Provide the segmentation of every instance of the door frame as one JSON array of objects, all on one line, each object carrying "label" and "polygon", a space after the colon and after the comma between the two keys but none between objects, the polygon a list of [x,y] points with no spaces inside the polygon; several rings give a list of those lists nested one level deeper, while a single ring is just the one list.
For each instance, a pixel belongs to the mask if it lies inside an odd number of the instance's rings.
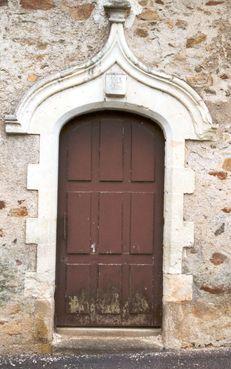
[{"label": "door frame", "polygon": [[194,172],[185,165],[185,140],[210,140],[214,132],[209,112],[199,95],[187,84],[174,76],[170,76],[142,65],[130,51],[126,42],[123,25],[125,19],[120,11],[120,18],[110,18],[112,24],[108,42],[99,54],[83,65],[69,69],[61,73],[57,73],[35,84],[22,99],[14,116],[5,116],[6,132],[10,134],[32,134],[40,136],[39,164],[28,164],[27,190],[38,190],[38,218],[28,218],[26,224],[26,243],[37,244],[37,267],[35,272],[26,272],[24,291],[25,297],[41,302],[45,305],[44,322],[46,328],[45,341],[52,344],[54,329],[54,305],[56,249],[58,171],[59,133],[62,128],[69,120],[82,114],[106,109],[125,111],[147,117],[162,128],[166,140],[165,149],[164,219],[163,242],[163,317],[162,332],[165,347],[179,348],[180,342],[171,336],[169,325],[172,319],[180,319],[180,312],[172,313],[171,304],[192,301],[193,276],[182,272],[182,256],[184,247],[193,247],[194,237],[194,223],[183,220],[184,194],[194,193]]}]

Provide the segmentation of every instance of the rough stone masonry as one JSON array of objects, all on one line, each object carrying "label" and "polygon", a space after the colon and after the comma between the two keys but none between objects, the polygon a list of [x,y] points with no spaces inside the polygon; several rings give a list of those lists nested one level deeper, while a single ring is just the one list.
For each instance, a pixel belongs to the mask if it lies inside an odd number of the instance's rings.
[{"label": "rough stone masonry", "polygon": [[[196,188],[194,194],[185,196],[184,219],[195,223],[195,245],[184,252],[184,272],[194,275],[193,302],[169,303],[167,308],[176,319],[167,322],[169,335],[168,346],[182,348],[229,346],[231,336],[231,195],[231,39],[231,4],[230,0],[209,1],[204,0],[133,0],[131,13],[126,24],[126,38],[135,55],[145,63],[160,70],[175,75],[189,83],[200,95],[207,105],[217,127],[216,140],[200,142],[187,142],[186,165],[196,172]],[[0,311],[0,353],[19,352],[51,352],[51,332],[47,329],[46,314],[49,307],[24,294],[24,273],[36,270],[36,244],[25,244],[25,218],[37,216],[37,192],[26,190],[26,173],[28,163],[38,163],[39,141],[38,136],[7,136],[4,129],[3,116],[12,113],[25,92],[39,79],[89,59],[101,49],[107,39],[109,28],[108,21],[103,12],[103,1],[77,0],[0,0],[1,39],[0,48],[0,112],[1,116],[0,149]]]}]

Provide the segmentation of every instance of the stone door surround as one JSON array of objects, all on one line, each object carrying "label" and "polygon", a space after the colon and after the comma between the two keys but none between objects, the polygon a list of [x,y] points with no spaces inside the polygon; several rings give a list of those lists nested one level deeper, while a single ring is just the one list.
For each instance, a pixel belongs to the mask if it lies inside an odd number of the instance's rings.
[{"label": "stone door surround", "polygon": [[[162,128],[166,140],[165,153],[164,225],[163,251],[164,255],[163,270],[164,283],[163,298],[163,309],[168,302],[188,301],[192,299],[192,275],[182,274],[182,252],[184,247],[192,247],[194,240],[194,224],[183,220],[183,206],[184,194],[194,192],[194,172],[189,168],[184,168],[185,140],[210,140],[214,132],[210,115],[200,96],[188,85],[177,77],[163,73],[145,66],[137,60],[128,47],[124,33],[124,21],[130,7],[128,2],[116,0],[105,6],[111,25],[110,33],[107,43],[98,54],[81,66],[77,66],[52,75],[36,83],[23,97],[14,116],[6,116],[6,133],[11,134],[34,134],[40,136],[40,156],[38,164],[28,164],[27,190],[38,190],[38,217],[28,219],[26,225],[26,243],[37,243],[37,270],[26,274],[24,295],[46,302],[50,307],[47,313],[47,327],[52,341],[53,327],[56,251],[57,190],[59,137],[60,130],[71,118],[85,113],[109,109],[131,112],[147,117]],[[169,317],[164,312],[163,333],[165,334],[165,321]]]}]

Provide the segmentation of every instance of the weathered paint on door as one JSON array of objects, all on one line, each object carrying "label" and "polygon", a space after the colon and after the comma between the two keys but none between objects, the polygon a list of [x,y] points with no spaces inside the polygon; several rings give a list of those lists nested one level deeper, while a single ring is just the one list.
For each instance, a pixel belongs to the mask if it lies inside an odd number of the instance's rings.
[{"label": "weathered paint on door", "polygon": [[56,326],[143,327],[159,327],[161,323],[162,297],[162,247],[163,213],[164,149],[164,137],[159,127],[145,118],[124,112],[105,111],[91,114],[76,118],[66,125],[61,132],[60,139],[59,190],[58,198],[57,261],[56,294]]}]

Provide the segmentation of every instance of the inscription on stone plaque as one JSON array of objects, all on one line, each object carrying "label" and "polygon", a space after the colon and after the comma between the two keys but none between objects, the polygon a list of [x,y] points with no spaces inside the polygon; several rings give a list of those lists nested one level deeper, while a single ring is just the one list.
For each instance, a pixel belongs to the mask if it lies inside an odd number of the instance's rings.
[{"label": "inscription on stone plaque", "polygon": [[119,73],[107,73],[105,79],[105,94],[108,96],[124,96],[126,95],[127,85],[127,77],[125,74]]}]

